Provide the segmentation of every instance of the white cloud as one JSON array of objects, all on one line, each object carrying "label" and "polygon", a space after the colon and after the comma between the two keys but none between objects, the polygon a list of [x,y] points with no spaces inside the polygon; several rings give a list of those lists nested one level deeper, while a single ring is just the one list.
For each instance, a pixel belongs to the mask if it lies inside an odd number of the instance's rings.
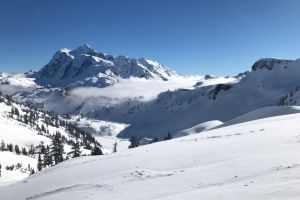
[{"label": "white cloud", "polygon": [[69,95],[73,98],[80,98],[82,99],[93,98],[93,100],[97,99],[103,104],[116,104],[122,102],[126,100],[136,98],[142,101],[148,101],[156,98],[159,93],[169,90],[173,91],[179,88],[192,88],[193,85],[202,77],[194,76],[192,77],[179,78],[175,80],[166,81],[154,80],[146,80],[133,78],[124,80],[122,80],[118,83],[112,86],[104,88],[87,87],[77,88],[71,91]]}]

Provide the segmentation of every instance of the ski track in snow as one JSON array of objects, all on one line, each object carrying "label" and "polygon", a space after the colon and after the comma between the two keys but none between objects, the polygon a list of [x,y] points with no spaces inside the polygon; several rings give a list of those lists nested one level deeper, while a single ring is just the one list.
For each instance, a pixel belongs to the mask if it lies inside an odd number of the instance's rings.
[{"label": "ski track in snow", "polygon": [[48,197],[52,195],[56,195],[63,192],[69,192],[75,189],[78,190],[87,190],[93,188],[101,189],[112,190],[111,186],[104,184],[96,183],[98,184],[77,184],[66,187],[56,189],[49,191],[34,195],[35,196],[27,197],[26,200],[35,200],[40,199],[46,197]]}]

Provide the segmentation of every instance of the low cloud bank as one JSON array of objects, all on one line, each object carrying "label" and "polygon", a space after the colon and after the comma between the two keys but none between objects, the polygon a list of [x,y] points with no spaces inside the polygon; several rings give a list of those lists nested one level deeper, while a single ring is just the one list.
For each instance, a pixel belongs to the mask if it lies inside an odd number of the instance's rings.
[{"label": "low cloud bank", "polygon": [[155,98],[162,92],[170,90],[171,91],[181,88],[192,88],[195,83],[201,78],[193,75],[193,77],[189,77],[172,80],[168,81],[152,80],[146,80],[136,79],[132,78],[127,80],[122,80],[118,83],[112,86],[104,88],[98,88],[92,87],[86,88],[77,88],[72,91],[68,94],[74,98],[86,99],[91,98],[100,100],[103,104],[115,104],[120,103],[129,99],[136,99],[142,101],[147,101],[151,100]]}]

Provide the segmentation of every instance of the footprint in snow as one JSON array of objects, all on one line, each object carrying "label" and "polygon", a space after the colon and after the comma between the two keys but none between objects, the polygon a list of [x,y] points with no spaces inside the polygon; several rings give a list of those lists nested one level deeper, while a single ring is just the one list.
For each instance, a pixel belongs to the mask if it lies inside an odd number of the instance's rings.
[{"label": "footprint in snow", "polygon": [[292,164],[290,165],[284,166],[281,165],[273,168],[275,169],[273,170],[277,171],[286,170],[295,168],[300,167],[300,164]]}]

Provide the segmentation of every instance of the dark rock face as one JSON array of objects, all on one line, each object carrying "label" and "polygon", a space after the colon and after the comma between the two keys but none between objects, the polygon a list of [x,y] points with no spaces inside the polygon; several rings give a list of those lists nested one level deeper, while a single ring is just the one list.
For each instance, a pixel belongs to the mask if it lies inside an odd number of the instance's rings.
[{"label": "dark rock face", "polygon": [[286,65],[287,65],[292,62],[294,61],[292,60],[287,60],[271,58],[267,58],[265,59],[261,59],[255,62],[253,66],[252,65],[252,70],[255,71],[259,69],[263,69],[272,70],[275,64]]}]

